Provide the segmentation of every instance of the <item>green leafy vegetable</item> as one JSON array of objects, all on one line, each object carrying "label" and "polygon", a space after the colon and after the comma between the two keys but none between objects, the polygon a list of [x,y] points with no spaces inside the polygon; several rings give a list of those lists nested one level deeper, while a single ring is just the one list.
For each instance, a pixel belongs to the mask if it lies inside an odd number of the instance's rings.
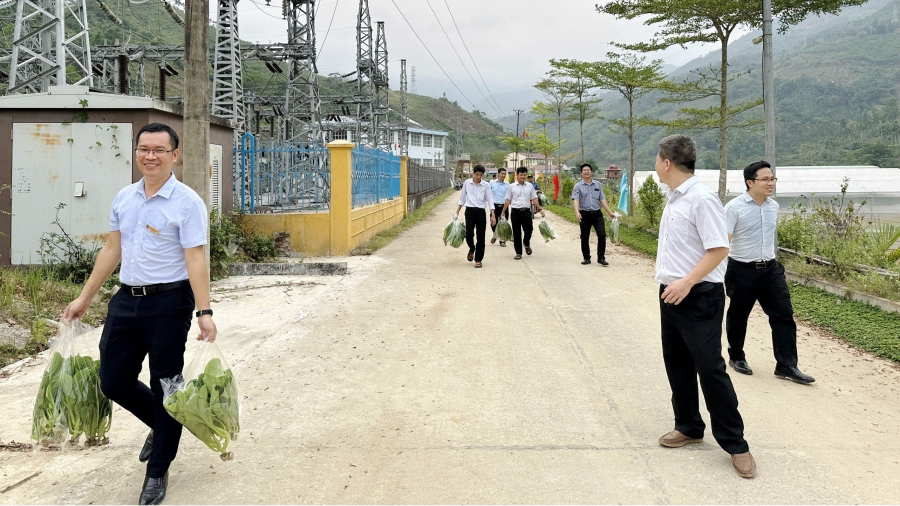
[{"label": "green leafy vegetable", "polygon": [[449,243],[453,248],[459,248],[465,240],[466,228],[464,222],[461,222],[457,219],[452,220],[444,230],[444,242],[446,246]]},{"label": "green leafy vegetable", "polygon": [[513,232],[511,224],[505,218],[501,218],[496,227],[496,234],[499,240],[504,242],[513,241]]},{"label": "green leafy vegetable", "polygon": [[195,379],[183,384],[183,378],[177,378],[182,383],[180,387],[165,398],[163,404],[168,413],[211,449],[220,453],[221,460],[231,460],[234,455],[226,450],[230,442],[236,439],[240,431],[239,418],[239,401],[235,379],[230,369],[224,369],[220,358],[213,358],[206,365],[203,372]]},{"label": "green leafy vegetable", "polygon": [[538,227],[542,236],[545,240],[545,242],[549,242],[551,239],[555,239],[556,237],[554,232],[550,226],[543,217]]}]

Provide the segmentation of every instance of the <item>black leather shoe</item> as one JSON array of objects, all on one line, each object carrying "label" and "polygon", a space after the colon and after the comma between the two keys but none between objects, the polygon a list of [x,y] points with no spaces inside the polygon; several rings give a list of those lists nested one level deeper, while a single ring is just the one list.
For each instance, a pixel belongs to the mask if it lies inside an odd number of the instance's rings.
[{"label": "black leather shoe", "polygon": [[590,265],[592,263],[590,259],[586,259],[581,262],[582,265]]},{"label": "black leather shoe", "polygon": [[157,505],[161,503],[166,496],[168,472],[166,474],[161,478],[154,478],[146,477],[144,482],[139,501],[139,505]]},{"label": "black leather shoe", "polygon": [[153,446],[153,431],[151,430],[146,439],[139,455],[139,462],[147,462],[150,458],[152,452]]},{"label": "black leather shoe", "polygon": [[739,360],[735,361],[733,360],[729,360],[729,364],[736,372],[747,375],[752,375],[753,373],[752,369],[751,369],[746,360]]},{"label": "black leather shoe", "polygon": [[604,259],[606,258],[602,258],[597,261],[600,265],[604,266],[609,266],[609,263]]},{"label": "black leather shoe", "polygon": [[774,374],[777,378],[786,379],[803,384],[809,384],[815,382],[814,378],[801,372],[796,366],[776,366]]}]

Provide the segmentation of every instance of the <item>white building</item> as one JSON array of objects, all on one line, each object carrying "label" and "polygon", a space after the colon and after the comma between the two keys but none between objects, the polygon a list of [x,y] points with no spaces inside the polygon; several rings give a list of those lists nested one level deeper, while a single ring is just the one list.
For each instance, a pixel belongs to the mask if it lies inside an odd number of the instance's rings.
[{"label": "white building", "polygon": [[[448,132],[426,129],[420,126],[415,126],[411,124],[408,128],[408,154],[409,160],[422,166],[431,167],[446,167],[446,160],[445,151],[447,144]],[[400,155],[400,140],[398,131],[393,131],[392,135],[393,149],[394,154]]]}]

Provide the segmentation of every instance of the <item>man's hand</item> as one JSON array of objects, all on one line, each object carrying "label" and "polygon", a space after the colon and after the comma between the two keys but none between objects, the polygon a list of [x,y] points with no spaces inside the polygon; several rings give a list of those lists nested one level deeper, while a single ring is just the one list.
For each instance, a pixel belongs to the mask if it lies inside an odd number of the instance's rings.
[{"label": "man's hand", "polygon": [[454,213],[452,217],[452,218],[454,221],[458,220],[458,213]]},{"label": "man's hand", "polygon": [[576,211],[576,217],[579,223],[580,222],[582,221],[582,216],[580,212]]},{"label": "man's hand", "polygon": [[491,224],[492,226],[496,226],[497,221],[495,216],[492,213],[491,220]]},{"label": "man's hand", "polygon": [[200,331],[197,340],[204,340],[213,343],[216,339],[217,329],[211,315],[202,315],[198,320],[198,324]]},{"label": "man's hand", "polygon": [[68,324],[74,319],[80,319],[89,307],[90,303],[90,300],[86,300],[82,297],[78,297],[73,301],[68,304],[63,313],[62,319],[64,323]]},{"label": "man's hand", "polygon": [[685,299],[689,295],[690,291],[694,284],[685,278],[681,278],[666,287],[660,297],[665,303],[677,305]]}]

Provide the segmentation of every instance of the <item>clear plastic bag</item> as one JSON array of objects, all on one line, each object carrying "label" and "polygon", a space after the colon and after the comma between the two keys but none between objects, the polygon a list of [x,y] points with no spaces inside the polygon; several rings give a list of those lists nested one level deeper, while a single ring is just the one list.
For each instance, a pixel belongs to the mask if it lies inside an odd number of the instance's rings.
[{"label": "clear plastic bag", "polygon": [[445,228],[443,234],[444,245],[448,244],[455,248],[459,248],[465,240],[466,229],[465,226],[465,222],[461,222],[457,219],[453,219]]},{"label": "clear plastic bag", "polygon": [[64,448],[78,444],[81,436],[85,436],[84,446],[104,445],[110,442],[106,436],[111,426],[112,402],[101,392],[100,381],[99,342],[101,329],[95,329],[75,319],[69,324],[63,324],[50,349],[49,360],[42,377],[33,412],[32,437],[35,442],[34,448],[56,446]]},{"label": "clear plastic bag", "polygon": [[168,413],[211,449],[220,453],[220,458],[224,461],[231,460],[234,456],[228,449],[231,442],[237,439],[240,431],[240,402],[235,378],[225,358],[216,344],[202,341],[185,369],[184,374],[171,378],[161,380],[164,396],[163,404]]},{"label": "clear plastic bag", "polygon": [[538,228],[540,233],[545,240],[545,242],[549,242],[551,239],[555,239],[556,237],[554,232],[550,226],[546,219],[542,218]]},{"label": "clear plastic bag", "polygon": [[620,224],[618,220],[618,216],[614,216],[610,223],[611,241],[615,244],[619,245],[619,230]]},{"label": "clear plastic bag", "polygon": [[508,220],[505,219],[505,217],[501,217],[500,221],[497,223],[496,230],[496,235],[499,240],[503,242],[508,242],[513,240],[513,232],[512,227]]}]

